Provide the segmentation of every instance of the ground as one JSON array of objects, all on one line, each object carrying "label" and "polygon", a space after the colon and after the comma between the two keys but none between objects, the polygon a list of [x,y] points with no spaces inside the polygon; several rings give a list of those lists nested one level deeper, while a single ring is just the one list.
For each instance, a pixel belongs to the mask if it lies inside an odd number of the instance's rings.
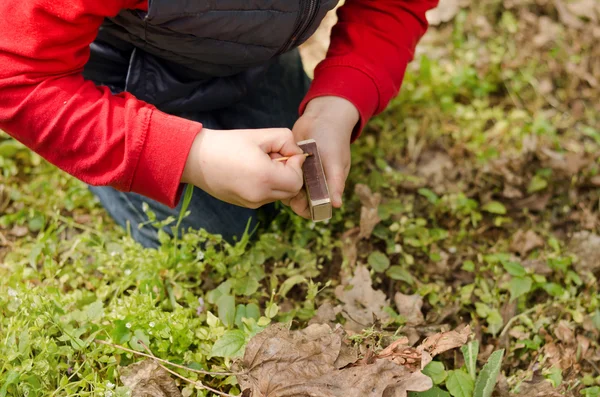
[{"label": "ground", "polygon": [[[198,370],[227,371],[258,332],[273,323],[291,323],[292,329],[304,329],[310,322],[341,323],[348,337],[368,356],[390,343],[389,335],[408,337],[408,344],[418,344],[425,337],[469,324],[480,349],[476,364],[457,350],[441,353],[425,371],[437,386],[425,396],[483,396],[468,378],[496,351],[504,351],[494,395],[550,396],[567,395],[600,396],[600,302],[598,280],[600,273],[600,73],[600,4],[595,0],[489,0],[471,3],[447,0],[441,13],[429,15],[433,25],[420,45],[400,93],[385,112],[373,120],[353,148],[353,166],[345,195],[345,204],[328,223],[311,224],[284,210],[274,223],[233,246],[205,233],[178,231],[174,239],[163,233],[160,250],[144,250],[113,224],[84,185],[51,166],[3,134],[0,141],[0,395],[127,395],[122,368],[143,358],[116,345],[143,352],[146,347],[157,357]],[[174,368],[178,374],[224,392],[238,394],[242,391],[234,375],[207,376],[186,369]],[[174,375],[175,388],[186,396],[211,394]]]}]

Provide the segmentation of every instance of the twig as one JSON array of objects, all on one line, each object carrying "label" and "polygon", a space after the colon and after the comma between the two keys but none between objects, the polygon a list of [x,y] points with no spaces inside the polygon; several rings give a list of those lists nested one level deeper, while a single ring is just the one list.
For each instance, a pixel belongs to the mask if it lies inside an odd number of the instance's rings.
[{"label": "twig", "polygon": [[[238,375],[243,375],[243,373],[225,372],[216,372],[201,370],[194,369],[159,358],[153,355],[151,355],[141,352],[108,342],[102,340],[96,339],[95,342],[101,344],[105,345],[144,357],[151,358],[155,360],[178,368],[205,375],[217,376]],[[141,340],[139,343],[141,344]]]},{"label": "twig", "polygon": [[[280,157],[273,160],[277,162],[282,162],[287,160],[294,156],[288,156],[286,157]],[[306,153],[302,154],[306,157],[308,157],[312,155],[309,153]]]},{"label": "twig", "polygon": [[216,394],[226,397],[238,397],[218,390],[205,385],[200,381],[195,381],[185,377],[179,374],[163,365],[163,364],[159,362],[164,360],[159,359],[153,355],[152,351],[142,341],[138,341],[139,344],[143,346],[150,356],[152,358],[157,362],[160,367],[183,380],[188,382],[199,388],[204,389]]},{"label": "twig", "polygon": [[600,374],[600,368],[591,360],[586,358],[585,360],[589,365],[593,367],[597,374]]}]

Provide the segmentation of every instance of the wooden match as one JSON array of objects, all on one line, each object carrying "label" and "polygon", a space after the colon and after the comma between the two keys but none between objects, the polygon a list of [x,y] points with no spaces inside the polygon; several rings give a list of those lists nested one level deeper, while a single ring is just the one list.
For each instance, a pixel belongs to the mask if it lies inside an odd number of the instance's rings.
[{"label": "wooden match", "polygon": [[[282,162],[287,160],[291,158],[293,156],[287,156],[285,157],[280,157],[273,160],[277,162]],[[309,153],[304,153],[304,156],[307,157],[311,156],[311,154]]]},{"label": "wooden match", "polygon": [[316,222],[326,220],[332,218],[332,205],[324,171],[316,143],[315,139],[309,139],[297,143],[300,148],[308,155],[302,167],[303,171],[305,186],[312,220]]}]

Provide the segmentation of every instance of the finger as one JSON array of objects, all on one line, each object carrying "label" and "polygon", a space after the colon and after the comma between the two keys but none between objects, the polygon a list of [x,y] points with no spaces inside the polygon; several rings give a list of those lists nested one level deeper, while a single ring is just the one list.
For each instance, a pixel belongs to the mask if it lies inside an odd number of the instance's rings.
[{"label": "finger", "polygon": [[303,179],[302,166],[305,160],[305,156],[301,155],[294,155],[288,159],[285,163],[276,162],[272,162],[271,173],[271,188],[274,190],[280,190],[290,192],[297,194],[301,189],[303,185]]},{"label": "finger", "polygon": [[330,194],[332,201],[332,205],[336,208],[340,208],[342,205],[342,196],[344,191],[345,185],[349,170],[349,167],[345,167],[338,162],[333,161],[330,160],[324,164],[324,169]]},{"label": "finger", "polygon": [[280,154],[281,153],[269,153],[269,156],[272,160],[283,157],[285,157]]},{"label": "finger", "polygon": [[290,198],[288,199],[284,199],[280,200],[282,204],[288,207],[290,207],[290,201],[294,198]]},{"label": "finger", "polygon": [[274,128],[272,129],[265,129],[260,139],[260,148],[266,153],[279,153],[283,156],[291,156],[303,153],[302,149],[296,144],[291,130],[282,128]]},{"label": "finger", "polygon": [[291,199],[290,206],[295,213],[302,217],[307,219],[311,219],[310,210],[306,193],[303,189],[298,195]]}]

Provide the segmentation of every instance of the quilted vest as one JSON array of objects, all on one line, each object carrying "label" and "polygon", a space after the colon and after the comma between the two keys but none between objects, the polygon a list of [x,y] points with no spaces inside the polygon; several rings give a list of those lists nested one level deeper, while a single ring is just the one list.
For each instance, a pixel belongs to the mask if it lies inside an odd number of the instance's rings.
[{"label": "quilted vest", "polygon": [[278,56],[300,45],[314,33],[327,12],[334,8],[339,0],[149,0],[148,13],[124,9],[117,17],[105,19],[96,39],[92,44],[90,59],[84,70],[84,77],[111,88],[113,92],[127,91],[167,112],[194,111],[207,111],[225,107],[239,100],[258,83],[272,61]]}]

